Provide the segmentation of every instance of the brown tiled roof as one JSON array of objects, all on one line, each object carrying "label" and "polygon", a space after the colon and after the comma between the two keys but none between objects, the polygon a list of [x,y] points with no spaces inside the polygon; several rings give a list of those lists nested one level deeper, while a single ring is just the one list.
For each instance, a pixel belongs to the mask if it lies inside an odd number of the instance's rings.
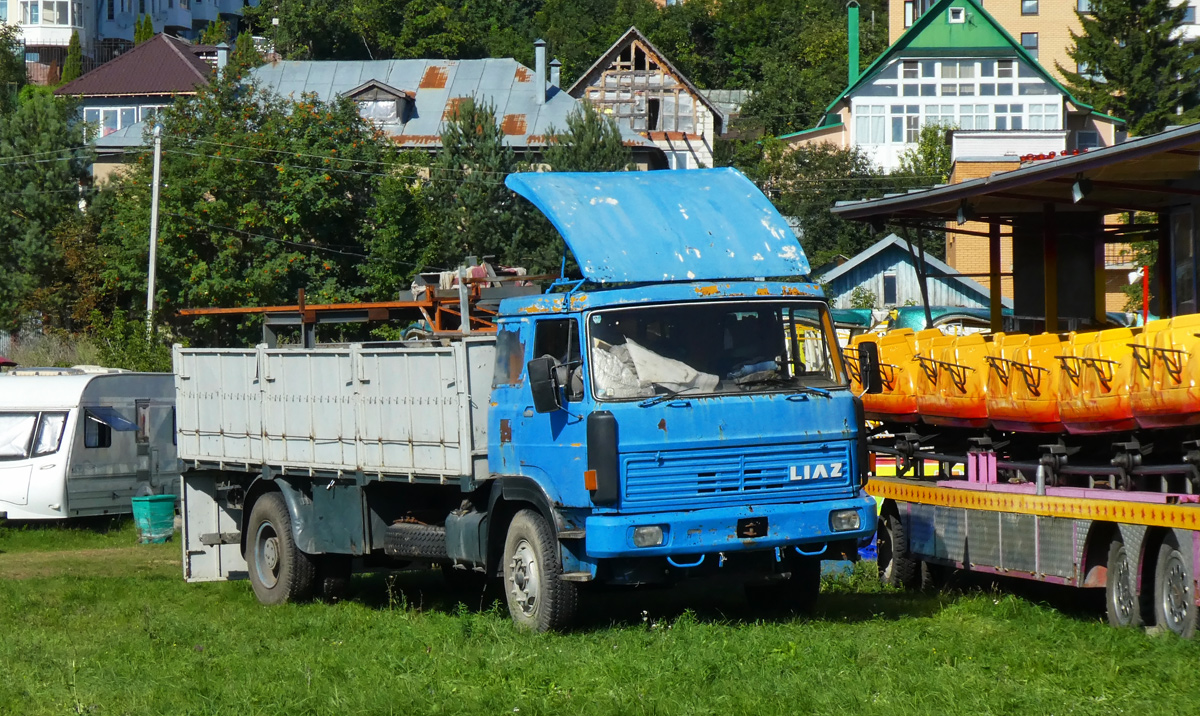
[{"label": "brown tiled roof", "polygon": [[91,96],[164,95],[194,92],[197,85],[207,83],[213,75],[212,66],[198,54],[206,52],[215,52],[215,48],[190,44],[183,40],[163,34],[159,35],[55,90],[56,95]]}]

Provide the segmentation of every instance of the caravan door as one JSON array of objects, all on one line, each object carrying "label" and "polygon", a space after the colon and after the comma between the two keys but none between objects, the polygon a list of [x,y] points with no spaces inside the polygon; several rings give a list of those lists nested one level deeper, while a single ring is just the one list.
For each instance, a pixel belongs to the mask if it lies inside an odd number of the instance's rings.
[{"label": "caravan door", "polygon": [[0,412],[0,512],[12,519],[32,519],[62,516],[66,453],[60,450],[68,413],[57,411],[18,411],[14,412]]}]

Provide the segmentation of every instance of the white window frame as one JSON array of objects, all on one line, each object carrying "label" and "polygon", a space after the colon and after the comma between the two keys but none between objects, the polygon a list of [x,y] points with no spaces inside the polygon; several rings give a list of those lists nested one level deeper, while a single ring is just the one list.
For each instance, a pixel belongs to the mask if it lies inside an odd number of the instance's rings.
[{"label": "white window frame", "polygon": [[854,112],[855,126],[854,143],[861,145],[879,145],[887,143],[887,135],[886,131],[887,125],[887,105],[882,104],[856,105]]},{"label": "white window frame", "polygon": [[1061,129],[1060,113],[1061,103],[1048,102],[1050,103],[1029,103],[1027,111],[1027,128],[1035,131],[1056,131]]}]

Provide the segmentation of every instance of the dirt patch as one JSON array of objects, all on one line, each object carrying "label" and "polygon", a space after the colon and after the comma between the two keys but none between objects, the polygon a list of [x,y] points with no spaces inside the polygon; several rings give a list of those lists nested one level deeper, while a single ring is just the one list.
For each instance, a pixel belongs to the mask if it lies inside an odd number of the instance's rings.
[{"label": "dirt patch", "polygon": [[96,549],[48,552],[0,553],[0,579],[26,579],[64,576],[97,577],[122,577],[155,573],[180,573],[181,563],[178,553],[179,546],[167,544],[111,549]]}]

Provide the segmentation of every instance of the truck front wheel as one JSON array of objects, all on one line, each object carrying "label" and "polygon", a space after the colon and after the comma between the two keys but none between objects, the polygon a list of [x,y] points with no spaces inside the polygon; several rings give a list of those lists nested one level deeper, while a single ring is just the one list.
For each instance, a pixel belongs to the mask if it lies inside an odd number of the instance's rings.
[{"label": "truck front wheel", "polygon": [[290,515],[282,495],[277,492],[270,492],[263,495],[254,503],[249,520],[246,561],[253,590],[260,603],[271,605],[307,599],[313,594],[316,568],[311,557],[298,549],[292,536]]},{"label": "truck front wheel", "polygon": [[910,556],[905,524],[897,514],[887,513],[880,517],[877,530],[877,555],[880,580],[883,585],[909,589],[915,588],[919,579],[919,562]]},{"label": "truck front wheel", "polygon": [[539,631],[562,630],[568,628],[574,620],[577,602],[577,588],[575,584],[560,579],[562,571],[558,545],[550,526],[541,514],[531,509],[525,509],[518,512],[510,523],[505,544],[503,567],[504,583],[509,611],[518,627]]}]

